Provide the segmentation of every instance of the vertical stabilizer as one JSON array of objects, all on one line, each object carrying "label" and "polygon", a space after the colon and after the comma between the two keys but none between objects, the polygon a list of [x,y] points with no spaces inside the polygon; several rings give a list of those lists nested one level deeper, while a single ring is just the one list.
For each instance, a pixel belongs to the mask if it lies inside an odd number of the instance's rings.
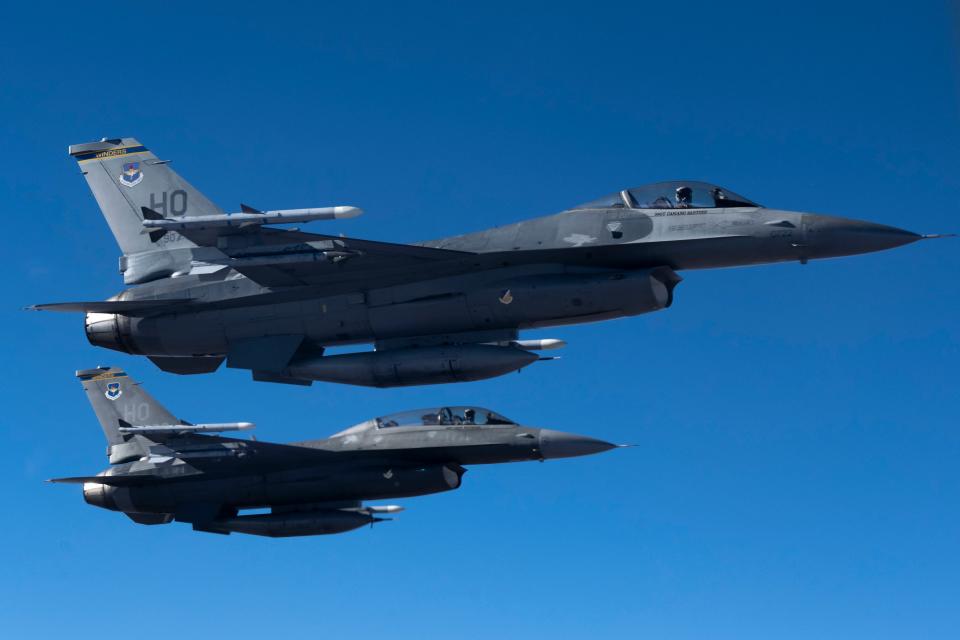
[{"label": "vertical stabilizer", "polygon": [[161,160],[134,138],[119,138],[69,146],[69,152],[78,162],[81,170],[103,213],[118,244],[125,255],[157,250],[193,247],[193,243],[175,233],[151,235],[145,232],[142,225],[144,206],[166,217],[219,214],[223,211],[175,172],[166,160]]},{"label": "vertical stabilizer", "polygon": [[112,464],[141,456],[143,452],[136,439],[143,437],[120,433],[119,427],[124,426],[144,426],[173,425],[182,423],[120,368],[101,367],[95,369],[81,370],[76,373],[99,421],[109,446],[108,451]]}]

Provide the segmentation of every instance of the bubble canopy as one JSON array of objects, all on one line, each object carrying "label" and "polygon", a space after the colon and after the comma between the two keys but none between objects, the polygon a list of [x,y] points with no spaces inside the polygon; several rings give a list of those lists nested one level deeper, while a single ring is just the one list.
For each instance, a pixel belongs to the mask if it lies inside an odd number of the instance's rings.
[{"label": "bubble canopy", "polygon": [[514,421],[488,409],[472,406],[450,406],[446,407],[412,410],[383,416],[375,419],[376,426],[381,429],[385,428],[419,426],[464,425],[514,425]]},{"label": "bubble canopy", "polygon": [[624,190],[580,205],[573,209],[602,209],[615,208],[648,209],[707,208],[760,207],[761,205],[720,186],[698,181],[670,181],[656,183]]}]

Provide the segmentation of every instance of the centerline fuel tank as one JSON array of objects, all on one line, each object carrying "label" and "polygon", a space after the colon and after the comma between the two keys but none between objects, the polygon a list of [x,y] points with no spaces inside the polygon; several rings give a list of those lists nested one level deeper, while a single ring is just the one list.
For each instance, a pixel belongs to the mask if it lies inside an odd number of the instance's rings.
[{"label": "centerline fuel tank", "polygon": [[392,387],[472,381],[499,376],[522,368],[538,360],[539,355],[515,347],[478,344],[431,346],[302,358],[294,360],[284,374],[294,378],[375,387]]}]

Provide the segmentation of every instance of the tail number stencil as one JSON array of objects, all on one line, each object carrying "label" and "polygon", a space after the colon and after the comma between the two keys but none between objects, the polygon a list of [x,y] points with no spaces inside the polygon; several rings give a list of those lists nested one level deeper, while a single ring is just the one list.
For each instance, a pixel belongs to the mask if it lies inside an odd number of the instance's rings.
[{"label": "tail number stencil", "polygon": [[150,417],[150,407],[146,402],[142,402],[135,405],[127,405],[123,407],[123,419],[130,424],[139,425],[147,424],[147,422]]},{"label": "tail number stencil", "polygon": [[179,216],[184,214],[187,209],[188,195],[185,190],[175,190],[171,192],[163,192],[159,194],[153,193],[150,194],[150,203],[149,208],[165,216]]}]

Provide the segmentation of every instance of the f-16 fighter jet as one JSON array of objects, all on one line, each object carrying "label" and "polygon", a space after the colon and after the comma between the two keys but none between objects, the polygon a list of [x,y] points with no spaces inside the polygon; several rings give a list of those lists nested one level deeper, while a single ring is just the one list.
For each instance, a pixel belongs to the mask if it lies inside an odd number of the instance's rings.
[{"label": "f-16 fighter jet", "polygon": [[[251,370],[255,380],[309,385],[313,380],[384,387],[480,380],[518,370],[539,359],[539,350],[564,346],[562,339],[523,340],[520,330],[604,320],[661,310],[671,305],[680,271],[844,256],[898,247],[922,238],[918,234],[880,224],[765,207],[722,187],[693,181],[664,182],[620,191],[552,215],[458,236],[413,244],[397,244],[310,233],[270,225],[350,218],[362,212],[351,206],[265,211],[242,205],[239,213],[226,214],[135,139],[123,138],[71,146],[68,151],[77,161],[121,249],[120,272],[129,288],[106,301],[38,305],[36,309],[84,312],[86,334],[91,344],[147,357],[165,371],[181,374],[211,373],[221,365]],[[376,350],[324,355],[328,346],[372,343]]]},{"label": "f-16 fighter jet", "polygon": [[[362,501],[410,497],[453,490],[460,486],[466,465],[487,464],[581,456],[611,450],[617,445],[583,436],[519,425],[501,415],[479,407],[444,407],[411,411],[369,420],[324,439],[285,444],[230,438],[209,434],[252,429],[252,423],[192,424],[176,418],[119,368],[98,368],[77,372],[108,442],[109,469],[95,476],[55,479],[51,482],[82,483],[84,500],[94,506],[120,511],[139,524],[191,523],[196,530],[226,534],[233,532],[278,537],[340,533],[379,521],[381,515],[402,511],[400,506],[365,506]],[[243,510],[269,508],[271,513],[243,514]]]}]

